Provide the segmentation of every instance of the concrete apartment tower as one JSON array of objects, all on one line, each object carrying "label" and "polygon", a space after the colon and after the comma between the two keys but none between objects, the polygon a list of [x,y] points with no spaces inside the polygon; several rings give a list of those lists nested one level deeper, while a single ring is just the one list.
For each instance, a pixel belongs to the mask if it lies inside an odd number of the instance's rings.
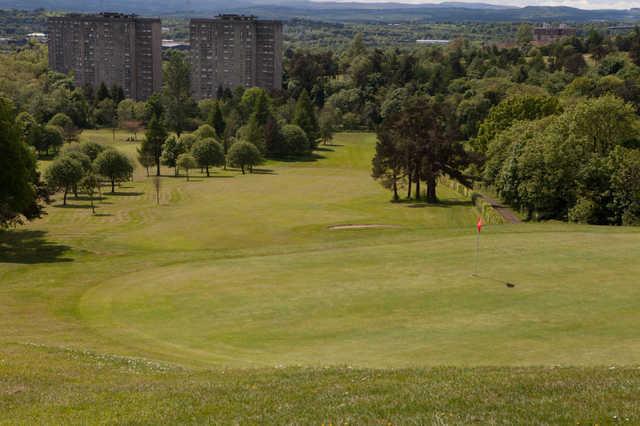
[{"label": "concrete apartment tower", "polygon": [[86,14],[70,14],[59,17],[48,18],[49,68],[62,73],[74,72],[76,85],[80,87],[88,85],[96,88],[103,82],[110,88],[114,85],[122,87],[126,97],[138,100],[144,100],[162,88],[161,32],[161,20],[116,13]]},{"label": "concrete apartment tower", "polygon": [[230,15],[220,15],[211,19],[192,19],[190,25],[190,37],[192,68],[191,73],[192,92],[195,99],[215,98],[218,87],[233,88],[238,86],[251,87],[255,86],[267,89],[282,89],[282,53],[283,48],[282,23],[278,21],[259,20],[252,16]]}]

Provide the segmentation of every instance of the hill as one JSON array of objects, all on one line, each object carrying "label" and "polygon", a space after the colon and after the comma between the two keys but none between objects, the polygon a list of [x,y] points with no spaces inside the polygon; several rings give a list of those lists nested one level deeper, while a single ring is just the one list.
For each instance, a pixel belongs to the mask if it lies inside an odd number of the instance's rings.
[{"label": "hill", "polygon": [[219,0],[192,0],[185,2],[170,0],[151,1],[147,0],[126,1],[122,0],[89,0],[82,2],[71,0],[0,0],[0,8],[33,9],[41,8],[57,11],[69,11],[92,12],[108,10],[153,15],[182,14],[203,14],[231,13],[254,14],[261,17],[282,19],[303,18],[336,22],[401,22],[405,21],[418,22],[515,22],[520,21],[539,22],[548,21],[579,22],[602,21],[629,22],[640,19],[639,9],[623,10],[585,10],[567,7],[532,6],[521,8],[509,7],[480,3],[445,2],[438,4],[429,4],[417,5],[390,3],[356,3],[264,0],[243,0],[230,3]]}]

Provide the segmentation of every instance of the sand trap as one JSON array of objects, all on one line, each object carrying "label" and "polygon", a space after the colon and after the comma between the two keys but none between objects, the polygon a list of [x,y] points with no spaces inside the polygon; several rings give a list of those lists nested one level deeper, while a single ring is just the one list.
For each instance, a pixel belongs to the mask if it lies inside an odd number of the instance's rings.
[{"label": "sand trap", "polygon": [[343,225],[336,225],[328,227],[332,230],[355,229],[366,229],[379,228],[377,229],[384,228],[398,228],[401,226],[396,225],[374,224],[347,224]]}]

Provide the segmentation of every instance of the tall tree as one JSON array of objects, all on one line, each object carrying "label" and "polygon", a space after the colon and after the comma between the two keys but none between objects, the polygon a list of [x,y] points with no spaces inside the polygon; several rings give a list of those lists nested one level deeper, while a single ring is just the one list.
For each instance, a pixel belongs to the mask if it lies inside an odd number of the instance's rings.
[{"label": "tall tree", "polygon": [[153,157],[156,165],[156,176],[160,176],[160,170],[161,158],[164,144],[167,137],[167,132],[163,125],[157,116],[154,115],[151,119],[149,123],[145,134],[145,138],[142,143],[141,148],[141,152],[145,153]]},{"label": "tall tree", "polygon": [[35,157],[32,151],[20,138],[19,130],[16,125],[15,109],[12,102],[4,98],[0,98],[0,228],[20,223],[22,218],[30,220],[40,216],[42,211],[41,199],[38,190],[40,186]]},{"label": "tall tree", "polygon": [[399,143],[400,139],[394,134],[389,122],[385,125],[381,126],[377,133],[376,153],[372,161],[372,178],[379,180],[384,187],[392,189],[393,193],[393,201],[399,201],[398,186],[398,182],[402,179],[403,173],[403,167],[405,164],[404,157],[404,153]]},{"label": "tall tree", "polygon": [[209,123],[215,130],[218,137],[223,138],[226,126],[226,125],[221,107],[220,106],[220,102],[216,102],[213,110],[209,118]]},{"label": "tall tree", "polygon": [[461,170],[467,165],[467,159],[462,144],[457,141],[455,115],[450,105],[445,102],[424,96],[415,96],[408,99],[400,112],[388,118],[391,131],[406,142],[410,142],[415,146],[408,164],[409,172],[413,177],[416,187],[416,198],[420,199],[420,183],[424,180],[427,186],[426,195],[427,202],[432,203],[438,202],[436,190],[438,177],[445,174],[464,183],[468,183]]},{"label": "tall tree", "polygon": [[174,51],[170,53],[167,63],[165,65],[163,79],[164,83],[163,94],[165,101],[165,119],[167,124],[170,129],[176,132],[178,136],[187,128],[189,119],[193,116],[197,107],[190,95],[190,65],[186,56],[181,52]]},{"label": "tall tree", "polygon": [[320,136],[318,123],[314,108],[308,93],[306,90],[303,90],[297,101],[294,114],[293,122],[304,130],[313,148],[315,148],[318,140]]}]

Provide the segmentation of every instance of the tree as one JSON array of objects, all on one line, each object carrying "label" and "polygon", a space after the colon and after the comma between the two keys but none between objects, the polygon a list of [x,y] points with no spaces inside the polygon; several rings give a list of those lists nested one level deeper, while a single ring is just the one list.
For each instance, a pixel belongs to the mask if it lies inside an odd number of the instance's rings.
[{"label": "tree", "polygon": [[185,153],[184,146],[180,144],[177,137],[171,134],[166,140],[164,144],[162,155],[162,163],[167,166],[171,168],[175,168],[175,175],[178,176],[178,170],[176,164],[177,159],[179,155]]},{"label": "tree", "polygon": [[96,172],[108,179],[111,183],[111,193],[115,193],[115,186],[116,182],[126,181],[130,178],[133,172],[133,165],[127,156],[120,152],[114,149],[107,149],[98,155],[95,161]]},{"label": "tree", "polygon": [[[83,176],[87,174],[92,172],[93,166],[91,161],[89,157],[83,153],[79,150],[72,150],[67,152],[63,154],[65,157],[73,159],[77,161],[81,164],[83,172]],[[78,185],[77,183],[72,186],[72,188],[75,198],[79,197],[78,196]]]},{"label": "tree", "polygon": [[138,161],[146,170],[147,177],[151,176],[150,175],[149,168],[155,165],[155,159],[152,153],[146,151],[141,148],[143,147],[139,147],[136,149],[137,153],[137,157]]},{"label": "tree", "polygon": [[222,111],[219,100],[217,101],[212,112],[208,120],[210,124],[214,128],[217,135],[222,138],[224,136],[225,132],[226,125]]},{"label": "tree", "polygon": [[319,136],[325,146],[333,139],[333,137],[335,130],[335,112],[330,108],[324,108],[321,113],[319,119]]},{"label": "tree", "polygon": [[151,119],[148,125],[144,140],[141,146],[141,151],[153,157],[156,165],[156,176],[160,176],[160,168],[162,152],[164,143],[167,138],[167,133],[164,127],[158,117],[154,115]]},{"label": "tree", "polygon": [[590,151],[605,156],[615,145],[622,145],[626,142],[637,138],[640,130],[640,120],[635,113],[633,106],[612,95],[607,95],[599,98],[587,100],[578,104],[566,122],[571,123],[571,134],[588,141]]},{"label": "tree", "polygon": [[114,102],[110,98],[106,98],[98,103],[94,111],[94,114],[96,122],[99,126],[114,128],[116,125],[116,108]]},{"label": "tree", "polygon": [[245,174],[245,168],[249,166],[249,170],[252,174],[253,166],[260,164],[263,160],[259,150],[251,143],[243,141],[238,141],[231,146],[228,153],[228,159],[230,164],[235,167],[240,167],[242,171],[242,174]]},{"label": "tree", "polygon": [[400,112],[389,117],[385,120],[391,132],[401,138],[405,144],[411,146],[407,160],[407,171],[413,178],[416,185],[416,199],[420,199],[420,183],[423,179],[427,184],[426,198],[427,202],[432,203],[437,202],[436,190],[438,176],[445,174],[464,183],[468,183],[461,170],[468,164],[465,152],[462,146],[457,140],[455,117],[451,106],[445,102],[425,96],[415,96],[408,99]]},{"label": "tree", "polygon": [[164,82],[163,95],[165,107],[165,119],[168,126],[171,130],[175,131],[178,136],[187,128],[190,117],[193,116],[197,106],[190,95],[190,65],[188,59],[182,52],[172,51],[165,65],[163,79]]},{"label": "tree", "polygon": [[393,132],[387,122],[387,126],[382,126],[377,133],[376,153],[372,161],[372,177],[381,182],[384,187],[392,189],[393,193],[393,201],[399,201],[398,188],[398,183],[402,178],[403,174],[404,156],[404,150],[398,145],[399,139]]},{"label": "tree", "polygon": [[197,139],[201,139],[214,138],[218,137],[214,128],[208,124],[204,124],[199,127],[198,128],[193,134]]},{"label": "tree", "polygon": [[282,129],[282,134],[283,146],[279,155],[284,156],[298,156],[303,155],[309,152],[311,148],[311,146],[306,134],[298,125],[285,125]]},{"label": "tree", "polygon": [[19,125],[16,119],[14,105],[10,100],[0,97],[0,228],[21,223],[21,218],[30,220],[41,216],[42,208],[41,201],[46,199],[46,194],[40,194],[38,190],[40,186],[35,157],[32,151],[25,143],[21,141]]},{"label": "tree", "polygon": [[519,120],[533,120],[558,113],[561,109],[559,102],[556,98],[547,96],[515,95],[504,100],[499,104],[491,109],[487,117],[482,123],[478,131],[478,136],[470,141],[471,146],[477,153],[485,154],[489,143],[500,131],[508,128],[515,122]]},{"label": "tree", "polygon": [[111,97],[109,91],[109,90],[104,82],[102,82],[99,86],[98,90],[96,93],[96,101],[98,102],[102,101]]},{"label": "tree", "polygon": [[202,139],[196,142],[192,148],[191,152],[200,167],[204,167],[208,178],[210,176],[209,169],[210,166],[222,166],[225,161],[224,150],[221,144],[212,138],[205,138],[207,139]]},{"label": "tree", "polygon": [[62,113],[58,113],[49,120],[48,125],[56,126],[62,129],[63,138],[67,142],[77,139],[77,130],[75,125],[73,121],[66,114]]},{"label": "tree", "polygon": [[85,191],[89,198],[92,212],[95,216],[94,196],[98,191],[100,184],[100,182],[96,175],[92,172],[86,174],[80,183],[81,188]]},{"label": "tree", "polygon": [[319,132],[319,128],[313,105],[306,90],[303,90],[297,101],[294,114],[293,124],[296,124],[304,130],[313,148],[315,148],[317,141],[320,137]]},{"label": "tree", "polygon": [[55,153],[64,143],[62,131],[59,127],[50,125],[46,125],[33,135],[37,135],[38,139],[35,143],[36,143],[35,147],[41,154],[44,150],[47,154],[52,148]]},{"label": "tree", "polygon": [[93,162],[101,152],[105,150],[105,146],[99,143],[91,141],[85,141],[79,144],[79,148],[80,152],[81,152],[88,156],[91,161]]},{"label": "tree", "polygon": [[189,181],[189,170],[197,167],[197,162],[193,155],[185,153],[180,155],[177,159],[177,166],[180,168],[185,170],[186,172],[187,181]]},{"label": "tree", "polygon": [[67,156],[63,156],[55,159],[45,173],[45,179],[50,188],[54,191],[62,190],[64,194],[63,197],[63,205],[67,205],[67,198],[68,192],[78,185],[85,173],[81,163],[76,159]]},{"label": "tree", "polygon": [[516,36],[517,42],[519,46],[524,47],[528,45],[533,41],[533,28],[530,24],[524,23],[518,27]]}]

